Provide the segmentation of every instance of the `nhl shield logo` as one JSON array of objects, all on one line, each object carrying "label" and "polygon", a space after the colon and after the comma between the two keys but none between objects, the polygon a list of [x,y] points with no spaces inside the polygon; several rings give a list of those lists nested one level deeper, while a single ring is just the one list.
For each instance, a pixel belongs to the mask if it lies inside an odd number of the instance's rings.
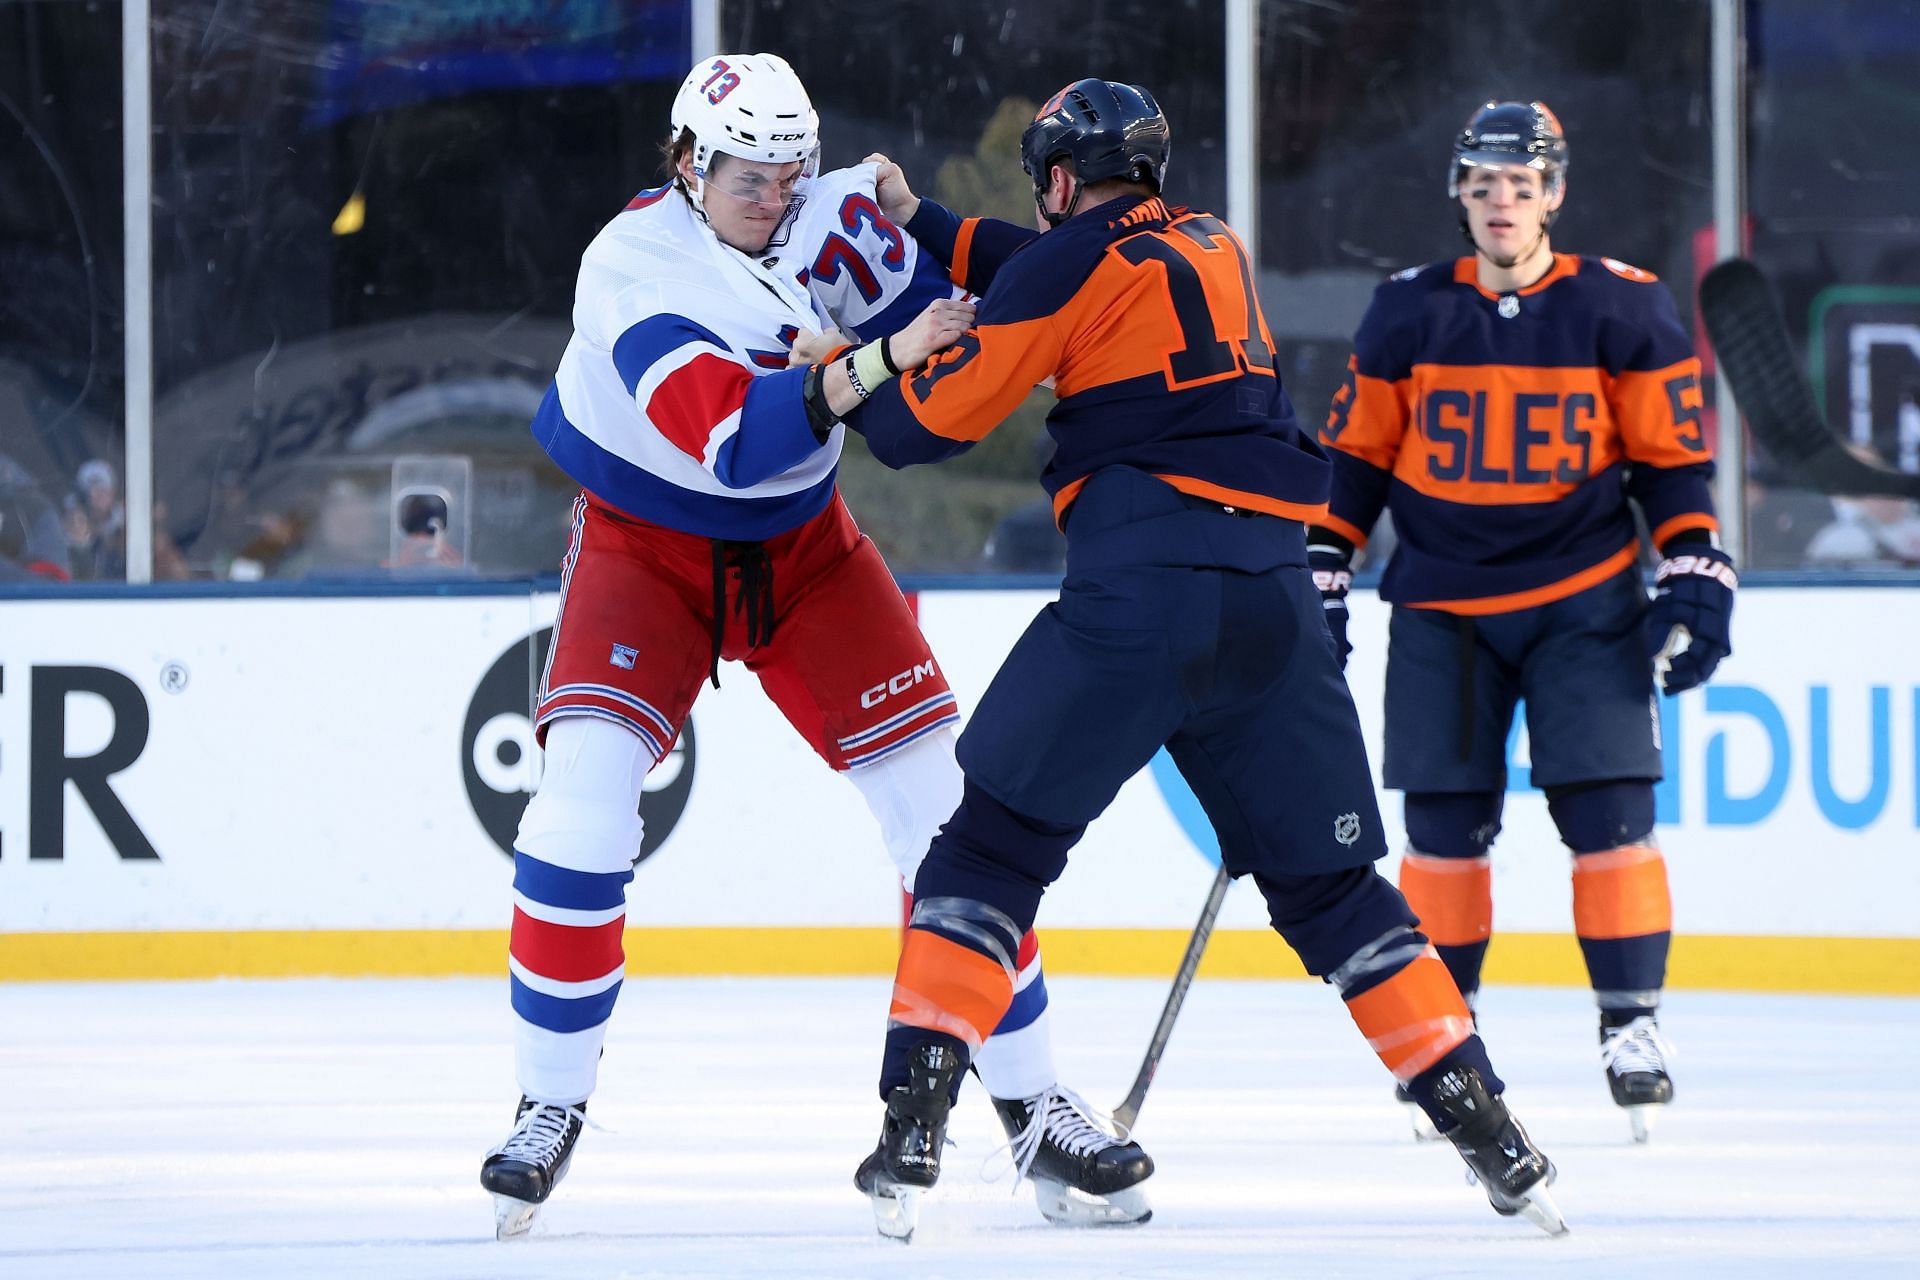
[{"label": "nhl shield logo", "polygon": [[1357,841],[1361,833],[1361,822],[1357,812],[1350,812],[1336,817],[1333,825],[1334,837],[1342,846],[1351,846]]},{"label": "nhl shield logo", "polygon": [[1520,311],[1520,305],[1517,295],[1507,294],[1500,298],[1497,305],[1498,314],[1503,318],[1510,319],[1517,317]]}]

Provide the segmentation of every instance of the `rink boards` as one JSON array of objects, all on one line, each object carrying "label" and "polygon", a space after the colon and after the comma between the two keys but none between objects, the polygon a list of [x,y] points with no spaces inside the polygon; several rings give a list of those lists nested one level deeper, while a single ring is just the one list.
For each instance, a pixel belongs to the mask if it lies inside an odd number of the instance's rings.
[{"label": "rink boards", "polygon": [[[557,598],[502,587],[499,594],[383,597],[9,600],[0,613],[0,978],[499,973],[504,964],[513,825],[538,767],[528,731],[529,637],[551,623]],[[1676,905],[1675,986],[1920,993],[1920,659],[1920,593],[1892,589],[1778,588],[1742,592],[1734,654],[1709,688],[1660,705],[1667,774],[1658,798]],[[628,973],[863,974],[891,968],[899,916],[899,890],[862,801],[787,728],[743,668],[728,667],[696,704],[691,732],[648,782],[648,845],[629,894]],[[1042,907],[1050,967],[1061,973],[1170,974],[1212,875],[1210,836],[1177,776],[1156,766],[1130,780]],[[1505,830],[1495,851],[1496,930],[1490,981],[1583,984],[1571,929],[1566,855],[1526,774],[1526,736],[1515,733]],[[1048,593],[940,591],[920,596],[922,621],[965,708]],[[1258,893],[1236,884],[1205,968],[1215,976],[1298,976],[1292,956],[1266,928]],[[1353,689],[1376,759],[1387,610],[1366,594],[1355,595]],[[1389,847],[1401,846],[1397,795],[1382,800]]]}]

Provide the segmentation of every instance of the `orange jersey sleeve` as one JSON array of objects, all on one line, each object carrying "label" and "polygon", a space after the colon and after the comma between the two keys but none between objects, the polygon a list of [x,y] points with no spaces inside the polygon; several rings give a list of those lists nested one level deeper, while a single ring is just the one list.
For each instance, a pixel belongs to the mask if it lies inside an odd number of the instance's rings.
[{"label": "orange jersey sleeve", "polygon": [[1086,478],[1107,467],[1133,467],[1186,492],[1226,505],[1298,520],[1317,519],[1325,510],[1328,462],[1301,433],[1282,387],[1244,246],[1222,220],[1206,212],[1170,208],[1157,197],[1122,197],[1077,215],[1007,255],[979,309],[976,326],[928,365],[887,384],[849,417],[880,461],[895,467],[947,457],[985,436],[1034,386],[1051,376],[1056,400],[1047,422],[1056,449],[1041,479],[1063,515]]}]

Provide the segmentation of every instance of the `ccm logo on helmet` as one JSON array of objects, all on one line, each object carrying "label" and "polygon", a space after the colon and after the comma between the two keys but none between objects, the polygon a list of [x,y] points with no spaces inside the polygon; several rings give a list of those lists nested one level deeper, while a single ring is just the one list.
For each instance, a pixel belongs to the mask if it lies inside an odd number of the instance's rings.
[{"label": "ccm logo on helmet", "polygon": [[783,134],[774,134],[770,135],[770,140],[774,142],[790,142],[803,140],[807,135],[804,133],[785,133]]},{"label": "ccm logo on helmet", "polygon": [[919,683],[936,675],[936,663],[931,657],[928,661],[896,674],[886,681],[863,692],[860,699],[862,708],[870,708],[878,705],[888,698],[905,692]]}]

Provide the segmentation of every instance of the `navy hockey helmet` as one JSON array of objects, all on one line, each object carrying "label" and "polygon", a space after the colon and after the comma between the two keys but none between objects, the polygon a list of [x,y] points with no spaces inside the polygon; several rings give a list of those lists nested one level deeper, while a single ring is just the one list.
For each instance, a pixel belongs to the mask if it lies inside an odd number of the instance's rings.
[{"label": "navy hockey helmet", "polygon": [[1448,178],[1448,198],[1458,198],[1463,171],[1472,167],[1523,166],[1541,172],[1544,191],[1550,195],[1562,190],[1569,161],[1569,148],[1560,122],[1543,102],[1488,102],[1476,111],[1454,140]]},{"label": "navy hockey helmet", "polygon": [[[1033,182],[1037,201],[1044,193],[1052,165],[1064,158],[1070,162],[1076,178],[1075,197],[1081,185],[1118,178],[1150,186],[1156,193],[1161,190],[1170,152],[1170,129],[1152,94],[1138,86],[1090,78],[1073,82],[1050,98],[1021,136],[1021,163]],[[1054,223],[1065,215],[1047,215]]]}]

